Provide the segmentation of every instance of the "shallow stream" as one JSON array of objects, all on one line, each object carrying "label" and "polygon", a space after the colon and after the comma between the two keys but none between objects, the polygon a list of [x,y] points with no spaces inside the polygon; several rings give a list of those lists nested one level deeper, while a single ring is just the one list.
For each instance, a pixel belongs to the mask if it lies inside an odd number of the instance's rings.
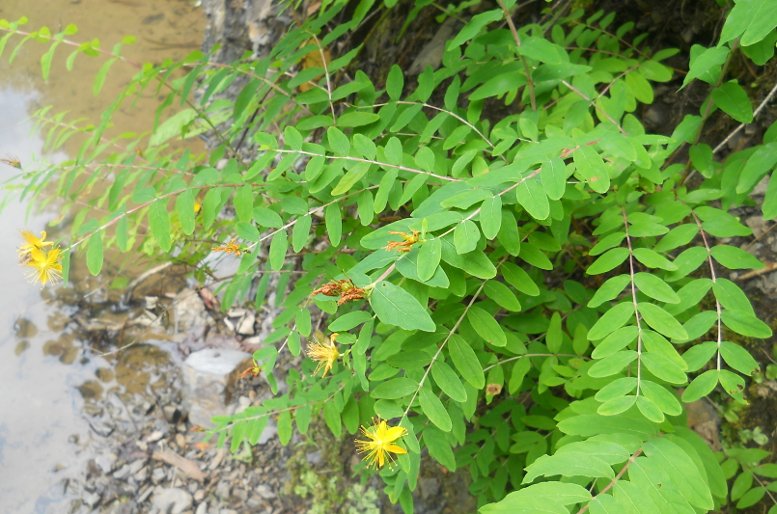
[{"label": "shallow stream", "polygon": [[[24,270],[18,267],[16,250],[22,243],[19,229],[28,229],[37,234],[44,229],[55,239],[63,229],[46,225],[59,216],[57,202],[50,202],[43,212],[12,196],[0,216],[0,328],[0,422],[0,514],[68,512],[68,480],[83,474],[87,461],[100,458],[96,432],[83,411],[88,399],[118,384],[131,393],[120,380],[122,359],[106,359],[89,347],[89,342],[76,337],[65,325],[78,311],[77,303],[86,295],[107,298],[111,293],[107,290],[108,278],[99,280],[86,275],[84,266],[74,266],[66,289],[44,288],[27,282]],[[100,38],[102,48],[110,49],[126,35],[137,36],[137,44],[123,47],[123,55],[135,61],[160,61],[166,57],[180,58],[199,48],[205,21],[201,11],[190,0],[4,0],[0,5],[0,18],[14,21],[25,15],[30,22],[19,30],[33,31],[45,25],[54,33],[72,22],[80,31],[69,39],[80,42]],[[92,95],[92,79],[105,61],[78,55],[73,72],[66,71],[64,61],[73,48],[62,45],[57,49],[48,82],[42,81],[39,60],[48,47],[34,41],[27,42],[10,67],[7,59],[19,36],[13,36],[0,61],[0,158],[18,158],[23,166],[42,156],[43,138],[30,132],[33,124],[29,116],[41,107],[52,104],[54,113],[68,111],[67,119],[86,118],[96,122],[103,110],[137,70],[117,62],[98,98]],[[114,135],[123,132],[144,132],[152,125],[156,99],[148,93],[131,112],[127,107],[116,114]],[[53,161],[67,159],[80,142],[73,138],[62,151],[44,156]],[[15,170],[0,162],[0,180],[6,180]]]}]

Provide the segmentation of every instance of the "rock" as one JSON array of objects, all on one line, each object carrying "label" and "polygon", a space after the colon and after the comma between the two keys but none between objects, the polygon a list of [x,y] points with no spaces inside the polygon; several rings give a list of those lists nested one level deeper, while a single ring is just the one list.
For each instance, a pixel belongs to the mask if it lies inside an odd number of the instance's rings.
[{"label": "rock", "polygon": [[714,451],[721,451],[721,445],[719,437],[720,418],[716,410],[706,399],[702,398],[693,402],[685,404],[687,415],[687,424],[689,428],[697,433],[708,445]]},{"label": "rock", "polygon": [[159,509],[162,513],[176,514],[180,514],[192,506],[192,497],[188,492],[182,489],[174,488],[158,489],[154,494],[152,500],[153,505]]},{"label": "rock", "polygon": [[198,506],[195,511],[195,514],[207,514],[208,506],[207,502],[203,502],[198,505]]},{"label": "rock", "polygon": [[91,507],[95,506],[100,500],[100,495],[96,493],[86,493],[82,498],[83,502]]},{"label": "rock", "polygon": [[432,477],[423,477],[418,479],[418,486],[420,490],[421,497],[425,500],[438,494],[440,486],[439,482],[436,478]]},{"label": "rock", "polygon": [[215,490],[216,496],[223,500],[225,500],[229,498],[231,494],[230,486],[228,481],[222,479],[218,484]]},{"label": "rock", "polygon": [[255,492],[261,497],[265,499],[272,499],[276,497],[276,495],[269,486],[265,484],[261,484],[255,488]]},{"label": "rock", "polygon": [[311,467],[315,467],[319,466],[323,463],[323,459],[322,455],[320,451],[315,451],[311,452],[306,452],[306,459]]},{"label": "rock", "polygon": [[251,354],[235,350],[221,350],[208,348],[190,354],[185,361],[182,370],[184,384],[182,394],[184,408],[189,414],[189,420],[194,424],[209,428],[214,426],[210,420],[213,416],[226,415],[228,406],[231,401],[231,393],[239,373],[251,365]]},{"label": "rock", "polygon": [[203,489],[199,489],[194,493],[194,497],[193,495],[195,501],[200,502],[205,498],[205,492]]},{"label": "rock", "polygon": [[102,471],[103,473],[107,473],[111,471],[114,463],[117,459],[117,455],[110,453],[102,454],[97,456],[94,460],[97,465]]},{"label": "rock", "polygon": [[197,291],[188,288],[180,291],[173,299],[173,310],[175,333],[187,333],[214,323]]}]

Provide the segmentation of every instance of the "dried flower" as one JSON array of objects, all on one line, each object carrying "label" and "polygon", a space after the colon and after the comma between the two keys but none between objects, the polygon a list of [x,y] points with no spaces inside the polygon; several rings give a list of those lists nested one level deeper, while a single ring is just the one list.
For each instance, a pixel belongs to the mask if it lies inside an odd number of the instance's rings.
[{"label": "dried flower", "polygon": [[19,254],[19,261],[20,265],[25,265],[36,255],[38,260],[46,259],[43,255],[43,247],[52,245],[53,243],[49,241],[45,241],[47,233],[45,231],[41,231],[41,238],[36,237],[33,233],[27,230],[22,230],[21,233],[27,243],[21,246],[17,251]]},{"label": "dried flower", "polygon": [[320,294],[332,297],[341,297],[337,302],[339,306],[349,301],[363,300],[366,295],[365,289],[355,286],[351,280],[342,279],[329,282],[310,293],[310,297]]},{"label": "dried flower", "polygon": [[412,235],[403,232],[389,231],[388,233],[392,235],[398,235],[404,240],[400,241],[390,241],[383,249],[388,251],[395,250],[399,252],[409,252],[414,244],[420,241],[419,235],[419,231],[414,230]]},{"label": "dried flower", "polygon": [[307,352],[307,356],[318,363],[313,375],[316,375],[323,367],[322,379],[330,371],[334,363],[340,355],[335,343],[338,333],[331,334],[328,341],[323,336],[319,331],[314,337],[314,341],[308,344]]},{"label": "dried flower", "polygon": [[379,417],[373,420],[373,424],[369,429],[361,425],[360,430],[361,434],[368,440],[356,440],[357,451],[361,453],[367,453],[362,459],[369,462],[368,467],[380,468],[388,461],[390,469],[393,469],[394,460],[391,453],[400,454],[407,454],[405,449],[393,443],[401,437],[407,435],[407,430],[403,427],[390,427],[385,420],[381,420]]},{"label": "dried flower", "polygon": [[262,372],[262,368],[255,359],[252,359],[254,365],[244,370],[238,377],[238,381],[250,375],[254,377],[258,376]]},{"label": "dried flower", "polygon": [[0,162],[4,163],[10,166],[19,169],[23,168],[22,167],[20,161],[20,159],[16,156],[14,156],[8,155],[7,158],[0,158]]},{"label": "dried flower", "polygon": [[241,256],[243,252],[240,247],[236,242],[236,238],[232,238],[231,242],[227,243],[222,246],[213,247],[212,250],[214,252],[223,252],[229,254],[233,254],[236,256]]},{"label": "dried flower", "polygon": [[501,393],[502,389],[502,385],[497,383],[489,383],[486,387],[486,393],[489,395],[495,396]]},{"label": "dried flower", "polygon": [[33,281],[37,280],[44,287],[49,280],[54,284],[61,278],[62,270],[62,266],[60,262],[60,248],[55,248],[45,253],[36,249],[32,250],[30,254],[31,258],[22,265],[35,269],[28,276]]}]

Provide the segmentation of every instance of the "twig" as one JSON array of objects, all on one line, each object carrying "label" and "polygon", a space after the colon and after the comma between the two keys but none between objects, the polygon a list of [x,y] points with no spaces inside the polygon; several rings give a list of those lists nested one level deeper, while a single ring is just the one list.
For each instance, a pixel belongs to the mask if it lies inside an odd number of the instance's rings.
[{"label": "twig", "polygon": [[[531,70],[524,55],[520,54],[520,59],[523,65],[527,81],[527,87],[529,93],[532,111],[536,111],[537,107],[533,81],[531,75]],[[519,35],[512,19],[511,15],[504,4],[502,0],[497,0],[498,5],[501,7],[514,39],[517,47],[522,47]]]}]

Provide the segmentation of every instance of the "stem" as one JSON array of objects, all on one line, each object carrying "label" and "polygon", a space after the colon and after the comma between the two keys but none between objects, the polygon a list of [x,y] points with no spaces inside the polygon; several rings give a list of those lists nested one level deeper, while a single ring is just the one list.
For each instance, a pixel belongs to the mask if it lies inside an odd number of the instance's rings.
[{"label": "stem", "polygon": [[[529,93],[532,111],[537,111],[536,99],[534,90],[534,86],[531,75],[531,70],[524,55],[520,55],[520,59],[523,65],[527,81],[527,88]],[[520,38],[511,16],[504,4],[502,0],[496,0],[502,10],[514,39],[517,47],[522,47]]]}]

